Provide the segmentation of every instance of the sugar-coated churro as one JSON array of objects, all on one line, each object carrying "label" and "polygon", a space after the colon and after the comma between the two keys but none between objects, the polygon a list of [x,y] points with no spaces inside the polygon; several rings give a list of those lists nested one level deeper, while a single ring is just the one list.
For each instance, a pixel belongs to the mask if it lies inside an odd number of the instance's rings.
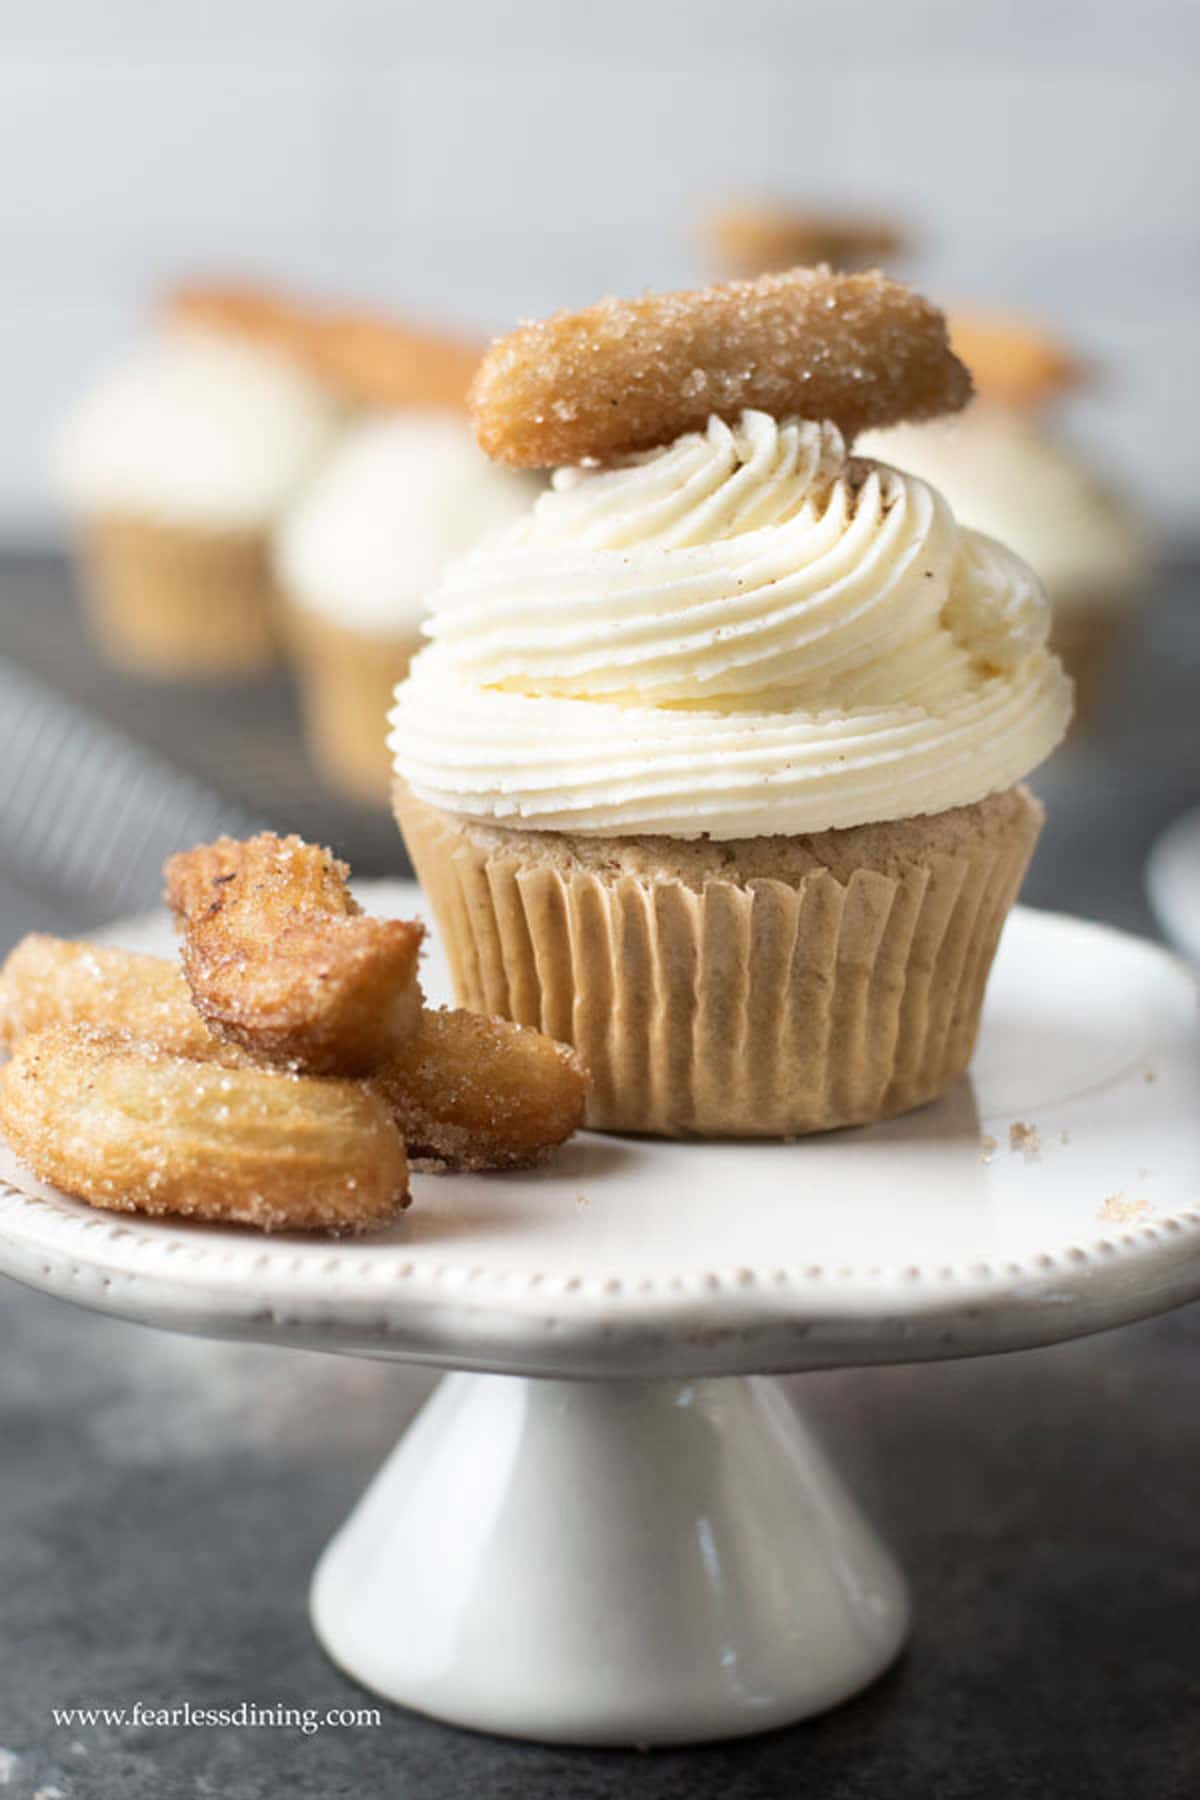
[{"label": "sugar-coated churro", "polygon": [[713,260],[721,271],[732,277],[750,277],[804,265],[827,264],[838,270],[860,270],[894,257],[907,247],[906,235],[887,217],[827,209],[806,208],[772,200],[733,199],[707,208],[703,221],[703,234]]},{"label": "sugar-coated churro", "polygon": [[[381,1065],[371,1080],[393,1115],[413,1157],[448,1170],[480,1170],[525,1166],[541,1160],[582,1125],[587,1083],[577,1059],[568,1048],[530,1028],[460,1010],[427,1009],[406,1045]],[[52,1026],[88,1028],[104,1036],[131,1035],[164,1053],[232,1067],[271,1067],[259,1054],[215,1037],[196,1010],[180,968],[163,959],[114,948],[35,934],[17,946],[0,970],[0,1042],[15,1050],[30,1034]]]},{"label": "sugar-coated churro", "polygon": [[248,840],[224,839],[172,857],[166,867],[167,899],[183,923],[182,965],[196,1007],[217,1036],[307,1073],[365,1074],[385,1062],[417,1027],[421,1003],[417,971],[423,927],[415,921],[382,920],[362,914],[346,885],[348,870],[329,853],[293,837],[284,839],[265,833]]},{"label": "sugar-coated churro", "polygon": [[427,407],[463,411],[473,374],[483,352],[482,344],[392,318],[360,312],[327,312],[315,320],[309,343],[317,368],[350,402],[373,408]]},{"label": "sugar-coated churro", "polygon": [[949,345],[944,317],[929,301],[878,273],[842,275],[817,267],[689,292],[647,295],[635,300],[612,299],[526,325],[495,343],[479,367],[470,396],[478,439],[489,455],[512,465],[537,467],[609,459],[660,445],[703,426],[714,413],[730,421],[748,409],[834,422],[848,439],[861,430],[958,410],[971,396],[970,376]]},{"label": "sugar-coated churro", "polygon": [[100,944],[72,941],[38,933],[29,935],[15,947],[0,969],[0,1044],[13,1050],[24,1037],[49,1025],[82,1025],[110,1031],[123,1031],[173,1053],[205,1059],[217,1056],[222,1049],[193,1005],[181,969],[167,960]]},{"label": "sugar-coated churro", "polygon": [[390,1104],[412,1157],[431,1161],[449,1169],[478,1170],[522,1167],[539,1161],[582,1126],[588,1080],[572,1050],[531,1028],[461,1010],[427,1009],[415,1037],[374,1077],[373,1084]]},{"label": "sugar-coated churro", "polygon": [[0,1126],[17,1156],[40,1178],[100,1208],[246,1224],[269,1230],[360,1231],[387,1221],[408,1203],[408,1174],[404,1145],[388,1106],[361,1083],[199,1062],[124,1036],[77,1026],[51,1026],[24,1037],[0,1072]]},{"label": "sugar-coated churro", "polygon": [[311,303],[276,289],[248,282],[184,280],[169,289],[161,300],[161,312],[168,321],[241,338],[314,369],[319,361],[318,309]]},{"label": "sugar-coated churro", "polygon": [[1024,320],[966,309],[954,309],[949,316],[950,337],[955,352],[969,368],[980,398],[1020,409],[1031,409],[1081,384],[1087,375],[1084,364],[1050,334]]},{"label": "sugar-coated churro", "polygon": [[382,312],[333,306],[248,282],[191,280],[179,283],[164,295],[161,311],[169,321],[242,338],[302,365],[351,406],[378,409],[420,407],[464,410],[468,388],[485,346],[469,338]]}]

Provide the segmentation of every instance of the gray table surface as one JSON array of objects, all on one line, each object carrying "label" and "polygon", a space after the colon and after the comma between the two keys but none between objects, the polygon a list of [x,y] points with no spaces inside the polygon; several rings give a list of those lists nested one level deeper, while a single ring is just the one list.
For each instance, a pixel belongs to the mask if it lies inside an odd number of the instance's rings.
[{"label": "gray table surface", "polygon": [[[308,1628],[303,1599],[312,1562],[431,1385],[427,1374],[292,1352],[193,1342],[98,1318],[4,1283],[0,1291],[0,1791],[16,1800],[320,1797],[648,1797],[725,1800],[821,1795],[826,1800],[956,1800],[959,1796],[1190,1800],[1200,1791],[1200,1414],[1195,1395],[1200,1308],[1058,1349],[956,1364],[815,1376],[794,1384],[914,1578],[916,1634],[901,1664],[865,1696],[806,1726],[725,1747],[644,1754],[555,1751],[464,1734],[384,1706],[381,1723],[305,1734],[296,1728],[177,1729],[55,1722],[54,1709],[275,1706],[325,1710],[374,1704],[325,1662]],[[1178,557],[1119,672],[1100,731],[1064,752],[1039,781],[1052,813],[1025,898],[1151,931],[1141,887],[1143,856],[1161,827],[1200,797],[1200,569]],[[100,670],[74,624],[63,565],[36,556],[0,563],[0,650],[280,823],[335,841],[366,875],[403,867],[387,819],[339,808],[304,769],[290,696],[281,678],[227,695],[145,688]],[[0,951],[34,923],[70,928],[70,905],[27,893],[19,866],[0,866]]]}]

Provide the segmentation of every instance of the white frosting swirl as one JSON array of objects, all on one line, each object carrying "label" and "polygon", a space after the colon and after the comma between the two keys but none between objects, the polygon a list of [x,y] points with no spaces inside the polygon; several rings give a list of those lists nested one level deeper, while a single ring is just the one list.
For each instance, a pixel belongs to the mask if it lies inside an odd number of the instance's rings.
[{"label": "white frosting swirl", "polygon": [[398,691],[391,740],[399,773],[423,799],[457,813],[533,828],[717,838],[800,833],[943,810],[1009,786],[1043,758],[1065,731],[1071,687],[1047,649],[1048,607],[1037,578],[998,543],[959,529],[941,496],[913,477],[848,456],[835,428],[747,413],[735,428],[713,419],[705,431],[611,469],[563,471],[524,521],[452,567],[430,602],[429,647]]},{"label": "white frosting swirl", "polygon": [[1047,587],[1056,613],[1119,607],[1133,599],[1150,566],[1148,531],[1125,500],[1108,488],[1074,448],[1054,434],[1038,418],[977,400],[961,415],[864,434],[855,445],[860,453],[890,461],[937,487],[963,524],[998,537],[1031,564]]},{"label": "white frosting swirl", "polygon": [[52,474],[67,504],[83,512],[128,514],[207,530],[260,530],[273,519],[332,442],[342,420],[339,407],[322,386],[286,358],[230,335],[190,326],[167,329],[106,373],[65,420],[52,449]]},{"label": "white frosting swirl", "polygon": [[541,484],[532,477],[491,463],[480,450],[464,417],[444,411],[412,409],[366,419],[349,430],[284,517],[273,543],[274,564],[283,589],[297,605],[365,633],[411,640],[419,628],[428,596],[449,560],[525,512]]}]

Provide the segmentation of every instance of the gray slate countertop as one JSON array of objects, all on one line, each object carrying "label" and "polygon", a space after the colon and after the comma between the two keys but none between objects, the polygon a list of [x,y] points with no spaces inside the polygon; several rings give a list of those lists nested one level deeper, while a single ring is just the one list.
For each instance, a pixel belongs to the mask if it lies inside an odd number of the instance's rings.
[{"label": "gray slate countertop", "polygon": [[[313,1562],[432,1385],[426,1373],[303,1353],[192,1341],[119,1324],[0,1282],[0,1800],[352,1799],[683,1800],[968,1800],[1193,1800],[1200,1791],[1200,1306],[1073,1345],[970,1362],[812,1376],[791,1383],[912,1576],[916,1618],[910,1650],[870,1692],[812,1724],[726,1746],[645,1754],[548,1749],[462,1733],[382,1705],[382,1721],[306,1734],[294,1727],[163,1728],[55,1722],[54,1709],[276,1706],[325,1711],[375,1705],[325,1661],[308,1627],[305,1590]],[[1160,828],[1200,797],[1200,566],[1178,557],[1125,662],[1098,735],[1067,750],[1038,781],[1052,813],[1025,898],[1150,932],[1140,881],[1143,857]],[[388,820],[339,809],[306,771],[282,677],[227,698],[141,687],[101,671],[74,625],[66,570],[55,558],[0,560],[0,651],[277,822],[334,841],[363,874],[398,873],[404,866]],[[0,867],[0,953],[34,923],[70,929],[69,905],[56,915]]]}]

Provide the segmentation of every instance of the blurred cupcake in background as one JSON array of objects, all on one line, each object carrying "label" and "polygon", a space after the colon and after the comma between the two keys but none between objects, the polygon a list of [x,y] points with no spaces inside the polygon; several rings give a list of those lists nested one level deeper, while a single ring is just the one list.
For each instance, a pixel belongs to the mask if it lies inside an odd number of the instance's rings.
[{"label": "blurred cupcake in background", "polygon": [[728,278],[753,277],[802,265],[826,264],[840,272],[854,272],[881,265],[886,267],[905,256],[911,246],[908,232],[883,213],[861,213],[834,207],[807,207],[765,198],[733,198],[711,205],[702,216],[701,228],[707,261],[717,275]]},{"label": "blurred cupcake in background", "polygon": [[854,449],[914,473],[941,491],[962,523],[1005,542],[1036,570],[1049,592],[1053,609],[1053,646],[1077,682],[1076,718],[1085,722],[1096,713],[1124,631],[1147,587],[1152,560],[1150,533],[1135,507],[1064,436],[1053,414],[1054,404],[1087,377],[1085,367],[1060,344],[1030,325],[992,315],[963,312],[950,317],[953,348],[972,370],[978,398],[957,417],[862,434]]},{"label": "blurred cupcake in background", "polygon": [[115,661],[139,673],[167,677],[221,677],[253,673],[273,661],[278,650],[268,551],[271,528],[290,498],[331,446],[342,424],[342,406],[315,366],[305,311],[281,298],[247,289],[193,286],[169,295],[150,339],[101,377],[61,427],[52,450],[52,478],[76,525],[87,600],[99,644]]},{"label": "blurred cupcake in background", "polygon": [[300,687],[311,756],[330,782],[357,800],[385,805],[391,773],[385,726],[394,691],[419,643],[426,602],[448,561],[526,510],[541,482],[490,463],[475,443],[465,412],[465,394],[479,351],[387,322],[342,317],[328,322],[321,354],[326,377],[356,403],[376,409],[361,417],[299,496],[275,533],[273,563]]}]

